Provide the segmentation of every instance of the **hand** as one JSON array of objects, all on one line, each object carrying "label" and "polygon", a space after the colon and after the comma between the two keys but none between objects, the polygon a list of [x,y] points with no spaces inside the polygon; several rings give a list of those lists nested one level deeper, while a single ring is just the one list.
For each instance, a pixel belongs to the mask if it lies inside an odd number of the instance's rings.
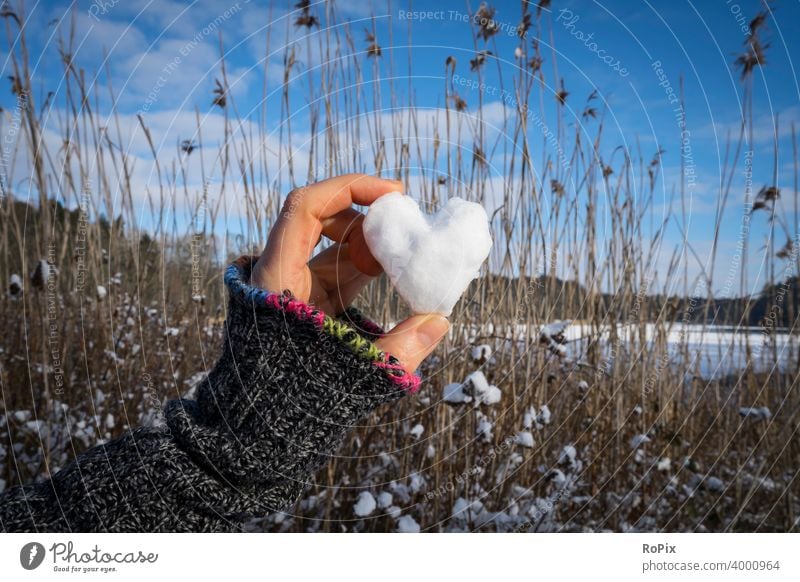
[{"label": "hand", "polygon": [[[352,203],[367,206],[388,192],[403,190],[403,183],[360,174],[348,174],[296,189],[290,193],[270,234],[267,243],[252,272],[251,284],[276,293],[288,288],[296,298],[310,303],[330,314],[341,313],[367,283],[382,272],[382,268],[369,251],[362,230],[364,215],[352,207]],[[375,343],[378,348],[393,355],[412,373],[432,351],[449,329],[449,322],[440,314],[414,315],[402,322]],[[337,243],[309,260],[322,235]]]}]

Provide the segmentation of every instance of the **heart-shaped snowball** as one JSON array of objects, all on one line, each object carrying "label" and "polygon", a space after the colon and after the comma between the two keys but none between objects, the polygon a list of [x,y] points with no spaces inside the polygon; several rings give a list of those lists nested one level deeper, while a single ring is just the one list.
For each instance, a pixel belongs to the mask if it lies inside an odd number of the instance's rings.
[{"label": "heart-shaped snowball", "polygon": [[425,216],[415,200],[398,192],[392,192],[381,197],[372,204],[363,223],[363,232],[369,249],[388,275],[394,287],[415,313],[440,313],[447,316],[472,280],[478,276],[480,267],[488,256],[492,243],[487,214],[481,205],[454,197],[435,215]]}]

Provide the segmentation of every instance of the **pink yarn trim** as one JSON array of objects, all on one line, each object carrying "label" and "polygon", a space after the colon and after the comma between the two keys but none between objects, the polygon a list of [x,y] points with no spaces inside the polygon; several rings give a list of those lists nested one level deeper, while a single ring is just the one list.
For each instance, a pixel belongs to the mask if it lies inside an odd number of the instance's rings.
[{"label": "pink yarn trim", "polygon": [[401,375],[397,375],[392,373],[388,374],[392,381],[400,385],[408,392],[412,394],[417,392],[420,389],[421,381],[419,377],[406,371],[402,366],[385,362],[378,361],[374,363],[376,366],[389,371],[401,372]]},{"label": "pink yarn trim", "polygon": [[[288,312],[303,320],[310,320],[320,329],[324,328],[325,313],[304,302],[288,297],[283,298],[276,294],[268,294],[265,301],[270,307]],[[374,365],[386,371],[391,381],[399,385],[410,394],[416,393],[420,389],[421,381],[419,377],[407,371],[401,365],[392,364],[387,361],[373,361]],[[372,322],[366,320],[361,323],[361,327],[374,335],[383,335],[382,330]],[[384,357],[389,357],[384,352]]]},{"label": "pink yarn trim", "polygon": [[361,328],[365,331],[370,334],[378,337],[382,337],[385,333],[378,325],[371,321],[364,318],[359,324]]},{"label": "pink yarn trim", "polygon": [[300,301],[292,299],[288,299],[284,305],[284,309],[289,312],[294,314],[302,319],[308,319],[314,322],[318,327],[322,327],[324,323],[325,314],[309,305]]},{"label": "pink yarn trim", "polygon": [[282,303],[279,295],[275,294],[269,294],[266,298],[266,303],[276,309],[281,309],[290,313],[298,317],[299,319],[310,320],[318,327],[323,327],[325,315],[322,311],[316,309],[312,306],[301,301],[289,298]]},{"label": "pink yarn trim", "polygon": [[269,294],[266,298],[266,303],[272,307],[276,309],[280,309],[281,307],[279,299],[277,295],[273,294]]}]

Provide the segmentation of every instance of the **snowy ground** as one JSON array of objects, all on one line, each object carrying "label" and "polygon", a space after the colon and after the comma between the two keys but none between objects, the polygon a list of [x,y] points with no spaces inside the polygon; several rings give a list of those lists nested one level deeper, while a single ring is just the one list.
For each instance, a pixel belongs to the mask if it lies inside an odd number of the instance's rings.
[{"label": "snowy ground", "polygon": [[[631,403],[612,430],[593,429],[596,418],[603,422],[615,416],[600,406],[590,407],[593,391],[601,390],[589,377],[562,376],[555,396],[536,388],[523,400],[514,401],[505,372],[504,353],[513,341],[580,360],[592,331],[589,325],[553,323],[531,334],[520,325],[511,333],[489,325],[473,328],[468,342],[455,349],[456,357],[466,359],[464,375],[445,385],[426,385],[418,397],[407,399],[382,417],[383,428],[355,432],[332,465],[291,511],[272,514],[249,524],[254,531],[723,531],[785,531],[800,512],[800,482],[786,436],[791,430],[791,407],[751,401],[725,407],[728,432],[717,441],[705,440],[703,425],[695,442],[661,426],[658,413],[631,399],[641,391],[619,391],[619,402]],[[16,470],[26,477],[43,474],[43,448],[49,449],[51,467],[55,470],[70,461],[74,452],[107,441],[132,424],[158,423],[158,402],[131,390],[120,397],[114,375],[97,377],[93,398],[79,407],[56,402],[49,417],[36,418],[31,410],[9,410],[0,415],[0,438],[12,447],[0,447],[0,491]],[[721,376],[746,366],[748,339],[753,368],[769,369],[776,355],[779,367],[789,366],[791,352],[797,350],[798,338],[781,332],[767,337],[758,329],[707,328],[675,325],[660,339],[661,329],[648,324],[642,344],[667,341],[678,378],[693,360],[701,372]],[[629,327],[616,346],[607,329],[596,335],[610,366],[640,341]],[[161,343],[182,338],[189,327],[160,327]],[[180,381],[188,397],[203,374],[197,374]],[[687,420],[693,407],[678,402]],[[552,373],[559,373],[558,357],[552,360]],[[111,353],[114,366],[126,361]],[[210,336],[221,332],[216,327],[203,332]],[[686,363],[681,345],[686,345],[690,360]]]}]

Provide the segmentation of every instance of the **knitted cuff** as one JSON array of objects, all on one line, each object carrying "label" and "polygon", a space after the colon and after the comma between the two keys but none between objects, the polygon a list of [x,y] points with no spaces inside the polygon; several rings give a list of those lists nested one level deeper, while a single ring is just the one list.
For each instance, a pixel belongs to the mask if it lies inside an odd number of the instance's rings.
[{"label": "knitted cuff", "polygon": [[278,311],[284,314],[287,325],[301,321],[311,322],[316,328],[319,335],[318,340],[324,342],[334,338],[346,345],[353,353],[385,371],[390,380],[409,393],[414,393],[420,388],[420,378],[416,374],[408,373],[395,357],[378,349],[371,341],[384,335],[384,330],[365,316],[356,308],[350,307],[337,317],[333,317],[309,304],[296,299],[287,290],[280,294],[258,288],[249,283],[252,269],[258,258],[257,256],[242,256],[233,262],[227,269],[225,275],[225,283],[230,292],[231,303],[242,301],[254,310]]},{"label": "knitted cuff", "polygon": [[406,372],[397,359],[379,350],[372,341],[384,332],[353,308],[336,319],[288,294],[272,293],[249,285],[250,273],[257,257],[241,257],[226,270],[225,283],[229,290],[229,304],[226,325],[226,345],[217,364],[198,388],[197,401],[172,401],[165,410],[168,425],[179,445],[210,472],[237,485],[273,486],[290,481],[306,481],[338,447],[346,432],[380,405],[416,391],[420,384],[419,376]]}]

